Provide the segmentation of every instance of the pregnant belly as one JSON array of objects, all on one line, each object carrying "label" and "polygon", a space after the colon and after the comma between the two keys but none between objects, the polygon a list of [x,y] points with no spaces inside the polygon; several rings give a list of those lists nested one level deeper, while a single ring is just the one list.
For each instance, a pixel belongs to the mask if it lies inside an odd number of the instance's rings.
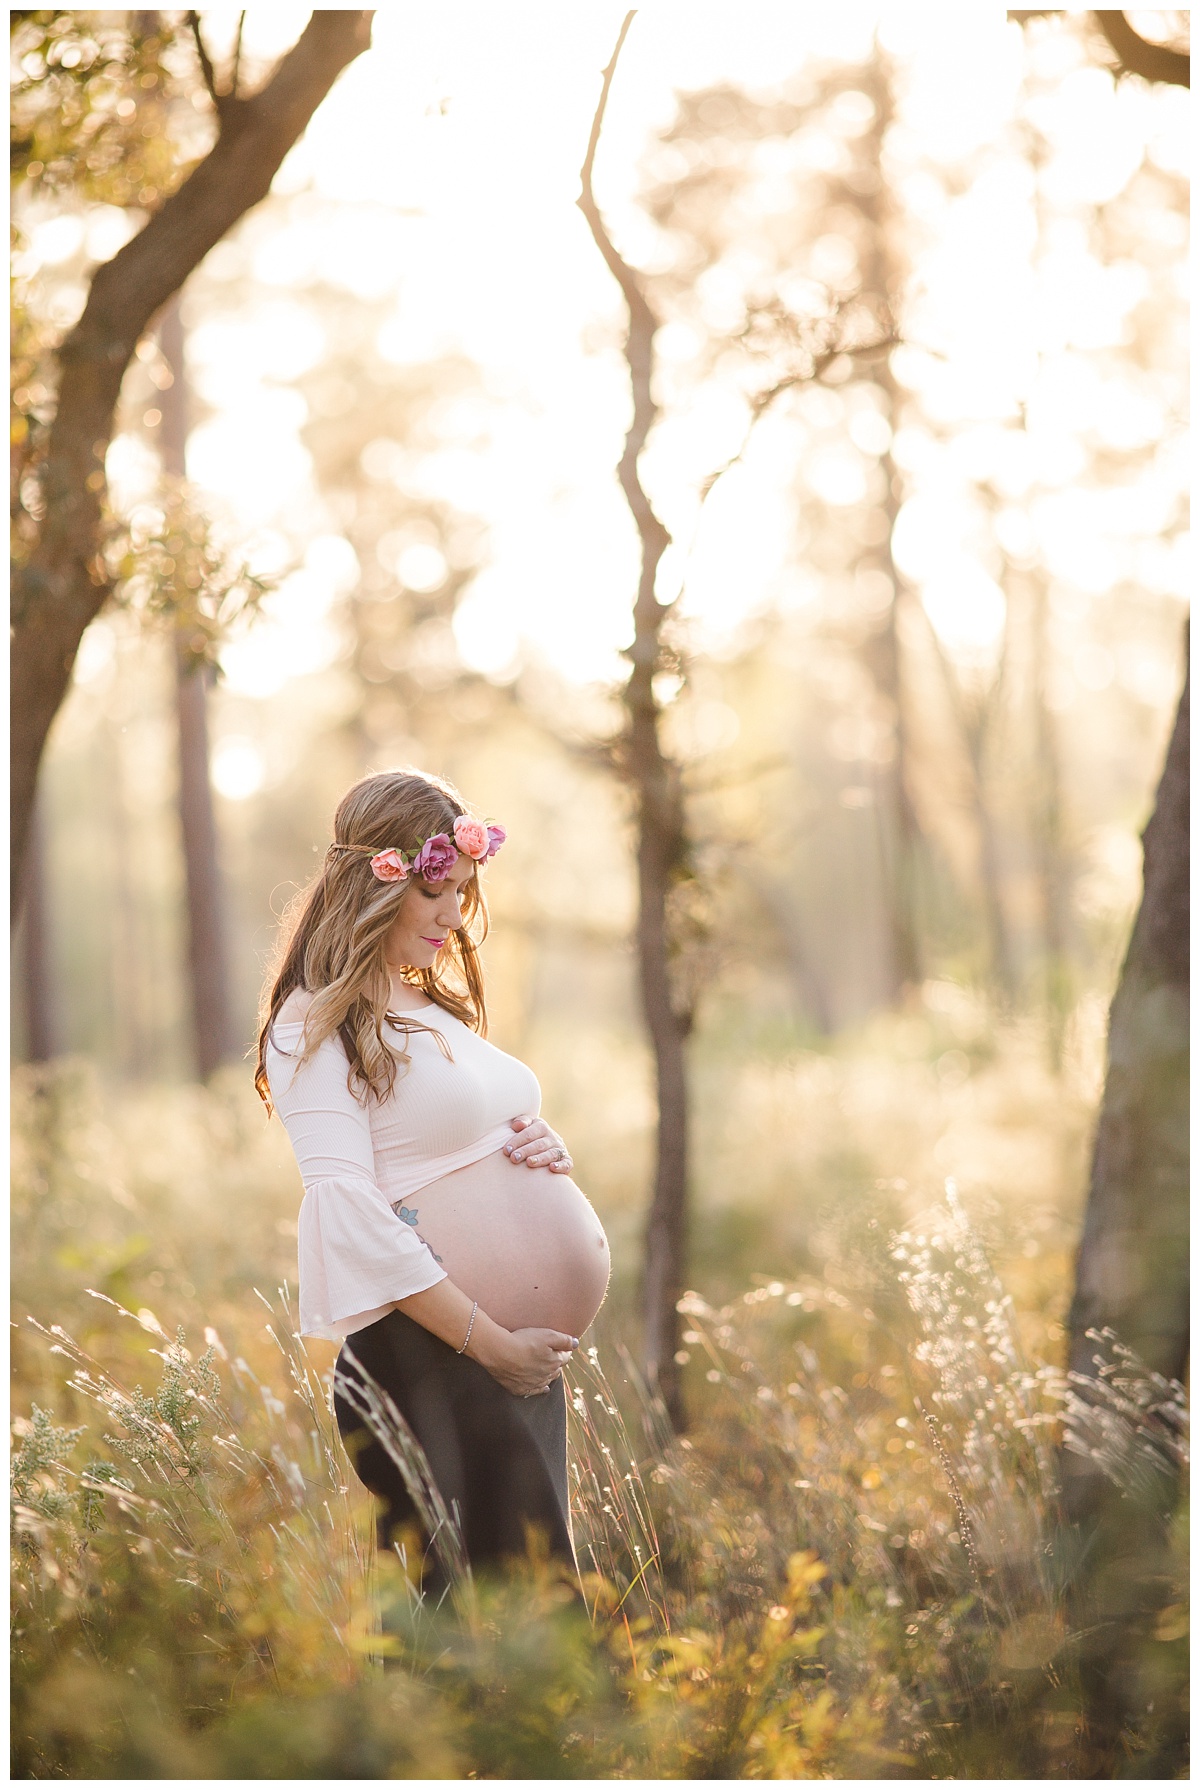
[{"label": "pregnant belly", "polygon": [[451,1279],[504,1328],[551,1327],[580,1337],[598,1312],[607,1288],[610,1266],[608,1242],[593,1208],[573,1181],[546,1168],[528,1169],[498,1152],[429,1184],[405,1203],[404,1215],[439,1258]]}]

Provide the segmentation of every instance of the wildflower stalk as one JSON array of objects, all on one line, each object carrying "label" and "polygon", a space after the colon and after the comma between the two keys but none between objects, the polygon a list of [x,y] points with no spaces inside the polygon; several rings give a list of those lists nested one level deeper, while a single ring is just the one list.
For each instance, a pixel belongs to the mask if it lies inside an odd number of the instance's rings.
[{"label": "wildflower stalk", "polygon": [[935,1421],[918,1398],[914,1403],[926,1426],[948,1484],[958,1519],[960,1534],[980,1597],[986,1597],[976,1549],[974,1531],[951,1459],[940,1438]]}]

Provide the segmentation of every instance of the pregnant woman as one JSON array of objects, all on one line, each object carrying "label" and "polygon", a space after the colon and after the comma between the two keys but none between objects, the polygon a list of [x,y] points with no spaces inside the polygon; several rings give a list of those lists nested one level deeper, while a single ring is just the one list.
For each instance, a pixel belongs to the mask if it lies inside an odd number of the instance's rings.
[{"label": "pregnant woman", "polygon": [[[487,926],[480,870],[504,841],[504,831],[472,818],[452,787],[413,771],[389,771],[364,778],[341,800],[323,869],[295,908],[261,1026],[256,1087],[287,1127],[306,1188],[299,1219],[300,1321],[303,1334],[344,1339],[335,1372],[335,1414],[357,1475],[381,1501],[380,1542],[390,1546],[421,1527],[401,1473],[363,1411],[363,1385],[388,1394],[421,1444],[446,1508],[457,1508],[467,1558],[475,1568],[525,1553],[534,1529],[553,1554],[573,1564],[568,1505],[563,1366],[604,1299],[609,1273],[608,1243],[594,1210],[570,1178],[571,1160],[560,1138],[538,1117],[540,1089],[530,1069],[485,1041],[486,1017],[478,948]],[[426,1588],[442,1578],[433,1565]]]}]

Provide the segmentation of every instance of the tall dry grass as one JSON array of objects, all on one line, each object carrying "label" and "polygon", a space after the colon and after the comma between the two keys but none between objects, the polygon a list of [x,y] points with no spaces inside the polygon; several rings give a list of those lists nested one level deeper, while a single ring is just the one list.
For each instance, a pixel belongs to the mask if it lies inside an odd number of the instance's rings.
[{"label": "tall dry grass", "polygon": [[[628,1283],[570,1375],[571,1489],[583,1598],[538,1559],[502,1584],[467,1580],[437,1605],[414,1590],[414,1562],[375,1556],[368,1503],[350,1477],[329,1415],[331,1351],[295,1338],[287,1282],[294,1171],[234,1086],[107,1097],[78,1065],[22,1075],[16,1088],[14,1554],[14,1775],[22,1776],[1012,1777],[1180,1774],[1185,1736],[1186,1531],[1174,1529],[1174,1586],[1137,1650],[1136,1720],[1103,1758],[1084,1724],[1070,1576],[1055,1503],[1061,1434],[1129,1485],[1175,1468],[1186,1446],[1186,1398],[1111,1350],[1106,1393],[1082,1402],[1048,1350],[1062,1305],[1043,1256],[1007,1248],[1003,1286],[991,1260],[1021,1230],[1001,1188],[960,1194],[932,1148],[947,1136],[945,1046],[930,1060],[928,1112],[914,1098],[921,1060],[912,1054],[895,1069],[907,1105],[901,1174],[886,1175],[887,1125],[857,1124],[859,1163],[849,1166],[824,1107],[854,1099],[884,1115],[898,1102],[876,1038],[823,1071],[809,1060],[757,1072],[757,1086],[823,1077],[823,1093],[795,1102],[791,1151],[814,1198],[812,1226],[796,1243],[797,1213],[773,1208],[788,1145],[776,1137],[748,1238],[721,1215],[696,1250],[723,1270],[685,1300],[684,1375],[696,1420],[687,1438],[672,1439],[622,1347]],[[978,1131],[1018,1112],[1051,1130],[1041,1084],[1021,1051],[981,1066],[968,1117]]]}]

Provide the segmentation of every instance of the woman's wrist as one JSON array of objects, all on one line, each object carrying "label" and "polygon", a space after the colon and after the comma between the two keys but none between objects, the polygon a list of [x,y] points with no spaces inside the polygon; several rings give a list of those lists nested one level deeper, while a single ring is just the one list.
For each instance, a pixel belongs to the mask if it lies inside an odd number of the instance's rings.
[{"label": "woman's wrist", "polygon": [[[482,1307],[445,1275],[431,1287],[396,1302],[395,1309],[414,1320],[458,1353],[465,1353],[485,1366],[492,1360],[500,1360],[504,1340],[509,1334],[487,1317]],[[482,1353],[478,1346],[481,1339],[486,1339]]]},{"label": "woman's wrist", "polygon": [[473,1331],[465,1354],[490,1372],[505,1362],[511,1342],[511,1332],[494,1321],[480,1308],[477,1314]]}]

